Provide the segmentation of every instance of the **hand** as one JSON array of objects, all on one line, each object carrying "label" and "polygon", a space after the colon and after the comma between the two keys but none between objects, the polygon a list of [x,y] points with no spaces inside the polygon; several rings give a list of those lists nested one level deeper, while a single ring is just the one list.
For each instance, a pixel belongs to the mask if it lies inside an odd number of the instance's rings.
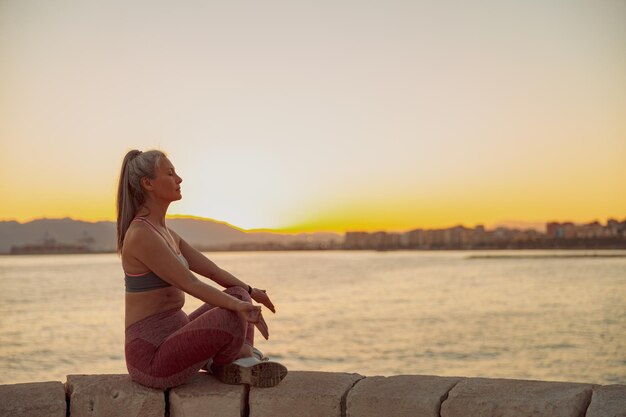
[{"label": "hand", "polygon": [[254,324],[265,339],[269,339],[269,330],[267,325],[262,315],[260,306],[256,306],[248,302],[241,301],[237,306],[236,312],[246,321]]},{"label": "hand", "polygon": [[265,306],[271,311],[274,313],[276,312],[273,304],[269,298],[265,290],[261,290],[256,288],[253,288],[251,295],[252,299],[253,299],[257,302],[264,305]]},{"label": "hand", "polygon": [[255,323],[259,321],[259,317],[261,313],[261,306],[256,306],[249,302],[243,301],[239,301],[236,306],[235,311],[247,322]]}]

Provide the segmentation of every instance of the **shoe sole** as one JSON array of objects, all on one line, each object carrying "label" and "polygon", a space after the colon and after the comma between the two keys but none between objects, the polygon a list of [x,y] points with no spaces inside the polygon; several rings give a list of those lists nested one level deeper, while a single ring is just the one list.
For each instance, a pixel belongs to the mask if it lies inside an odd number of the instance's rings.
[{"label": "shoe sole", "polygon": [[273,387],[277,385],[284,379],[288,372],[287,368],[281,364],[276,362],[266,361],[247,367],[242,366],[232,363],[214,368],[214,375],[221,381],[225,383],[234,385],[247,384],[255,387],[264,388]]}]

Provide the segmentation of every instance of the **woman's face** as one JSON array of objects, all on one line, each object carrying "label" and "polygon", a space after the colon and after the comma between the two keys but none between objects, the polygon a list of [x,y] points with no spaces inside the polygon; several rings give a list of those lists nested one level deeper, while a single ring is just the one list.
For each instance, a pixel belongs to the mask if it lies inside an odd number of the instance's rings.
[{"label": "woman's face", "polygon": [[180,184],[182,182],[182,178],[176,174],[174,166],[167,157],[162,158],[158,167],[157,167],[155,179],[151,180],[150,181],[153,187],[153,193],[156,198],[171,201],[181,200],[182,196]]}]

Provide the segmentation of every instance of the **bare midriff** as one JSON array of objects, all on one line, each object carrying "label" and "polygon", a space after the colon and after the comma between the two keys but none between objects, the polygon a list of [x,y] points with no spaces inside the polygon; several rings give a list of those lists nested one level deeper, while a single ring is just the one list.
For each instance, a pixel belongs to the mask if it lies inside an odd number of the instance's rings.
[{"label": "bare midriff", "polygon": [[125,326],[127,328],[134,323],[152,315],[174,309],[179,309],[183,307],[185,300],[185,293],[174,286],[145,292],[133,293],[125,293]]}]

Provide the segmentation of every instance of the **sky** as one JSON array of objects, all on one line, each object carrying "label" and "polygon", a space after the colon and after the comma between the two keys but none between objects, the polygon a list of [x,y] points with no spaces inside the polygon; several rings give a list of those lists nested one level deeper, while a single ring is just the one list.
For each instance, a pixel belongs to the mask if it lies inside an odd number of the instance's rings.
[{"label": "sky", "polygon": [[296,231],[406,230],[426,228],[562,221],[586,222],[626,217],[626,2],[620,0],[434,1],[266,1],[262,2],[168,1],[0,0],[0,220],[70,217],[87,221],[115,220],[115,195],[122,158],[131,149],[166,151],[182,178],[183,199],[172,204],[168,213],[217,219],[245,229]]}]

